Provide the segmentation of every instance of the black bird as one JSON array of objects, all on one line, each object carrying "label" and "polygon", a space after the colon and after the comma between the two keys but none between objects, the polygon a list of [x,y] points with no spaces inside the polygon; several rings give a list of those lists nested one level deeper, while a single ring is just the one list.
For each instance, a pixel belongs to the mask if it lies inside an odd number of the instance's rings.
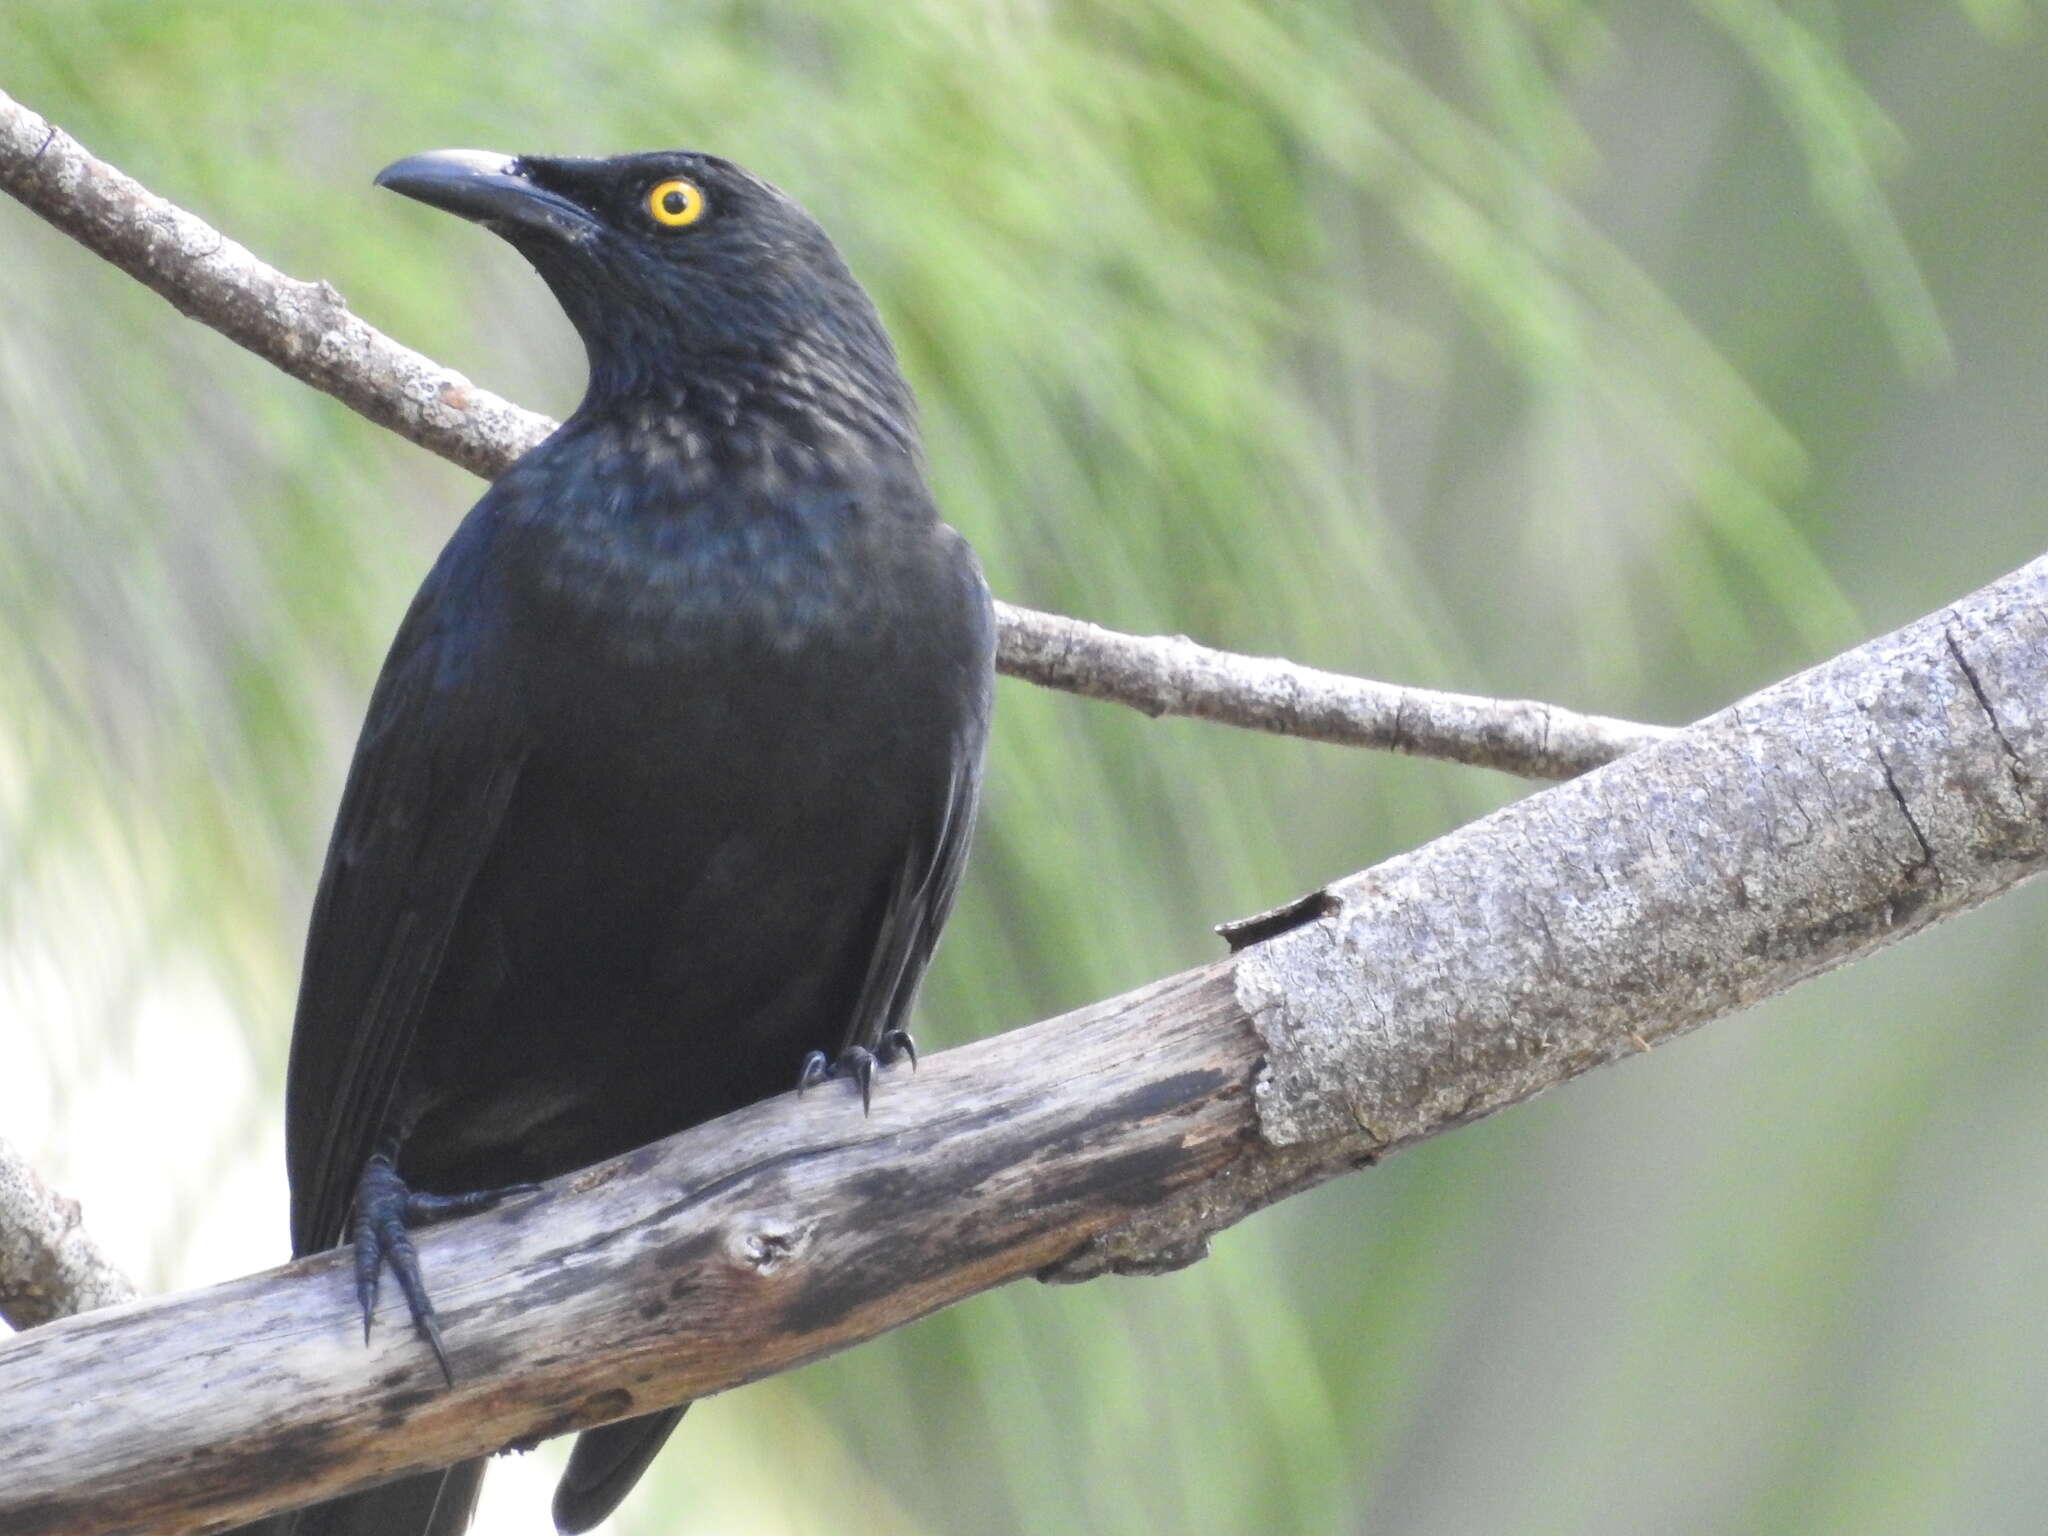
[{"label": "black bird", "polygon": [[[971,550],[937,515],[923,477],[913,400],[875,309],[821,228],[788,196],[728,161],[689,151],[587,160],[450,151],[406,158],[379,174],[379,185],[486,225],[539,270],[583,338],[590,363],[586,397],[561,429],[509,469],[470,511],[412,602],[372,695],[313,910],[288,1071],[287,1142],[295,1255],[354,1239],[366,1329],[380,1271],[392,1269],[435,1356],[448,1363],[405,1228],[636,1147],[799,1083],[851,1076],[866,1099],[876,1067],[908,1052],[907,1014],[960,879],[975,816],[992,690],[992,604]],[[266,1528],[359,1536],[443,1536],[467,1525],[483,1471],[479,1460],[281,1517]],[[616,1507],[682,1415],[680,1406],[582,1434],[553,1503],[561,1531],[584,1531]]]}]

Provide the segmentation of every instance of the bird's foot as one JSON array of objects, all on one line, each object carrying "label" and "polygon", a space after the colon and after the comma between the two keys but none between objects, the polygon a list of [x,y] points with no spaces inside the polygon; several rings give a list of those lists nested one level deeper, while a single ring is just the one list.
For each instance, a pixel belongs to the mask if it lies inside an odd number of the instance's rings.
[{"label": "bird's foot", "polygon": [[884,1034],[873,1050],[859,1045],[848,1046],[836,1060],[829,1060],[822,1051],[813,1051],[804,1058],[797,1087],[799,1094],[826,1081],[851,1077],[858,1085],[865,1115],[870,1109],[874,1077],[878,1068],[893,1065],[898,1059],[908,1059],[914,1071],[917,1063],[917,1052],[914,1039],[906,1030],[896,1029]]},{"label": "bird's foot", "polygon": [[379,1152],[369,1159],[357,1188],[354,1232],[356,1283],[367,1344],[383,1266],[387,1261],[405,1297],[415,1328],[429,1345],[449,1386],[454,1379],[435,1312],[426,1291],[410,1229],[489,1208],[509,1197],[534,1191],[538,1185],[522,1184],[450,1196],[414,1192],[401,1180],[389,1156]]}]

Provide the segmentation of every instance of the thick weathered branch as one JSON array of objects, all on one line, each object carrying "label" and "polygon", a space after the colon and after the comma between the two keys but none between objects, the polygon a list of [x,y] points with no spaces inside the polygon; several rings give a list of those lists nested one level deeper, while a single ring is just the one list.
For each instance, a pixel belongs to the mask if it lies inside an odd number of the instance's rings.
[{"label": "thick weathered branch", "polygon": [[865,1120],[848,1085],[758,1105],[422,1239],[459,1379],[448,1390],[391,1300],[365,1349],[339,1254],[193,1294],[64,1320],[0,1346],[0,1529],[17,1536],[217,1525],[380,1479],[714,1391],[818,1357],[1013,1277],[1164,1268],[1198,1255],[1209,1235],[1285,1193],[1537,1093],[1963,911],[2048,866],[2048,558],[1929,618],[1748,699],[1668,741],[1529,799],[1307,899],[1231,959],[890,1074]]},{"label": "thick weathered branch", "polygon": [[14,1146],[0,1137],[0,1318],[17,1331],[34,1328],[63,1317],[131,1300],[136,1293],[131,1283],[94,1243],[83,1226],[78,1204],[52,1190]]},{"label": "thick weathered branch", "polygon": [[[372,420],[480,475],[492,477],[554,429],[548,417],[526,411],[393,340],[351,313],[330,283],[300,281],[276,270],[192,214],[150,192],[27,108],[0,93],[0,188],[189,315]],[[998,666],[1013,676],[1154,714],[1173,713],[1269,732],[1485,766],[1534,778],[1565,779],[1669,734],[1662,728],[1573,713],[1553,706],[1399,687],[1201,647],[1185,640],[1132,636],[1006,604],[1002,606]]]}]

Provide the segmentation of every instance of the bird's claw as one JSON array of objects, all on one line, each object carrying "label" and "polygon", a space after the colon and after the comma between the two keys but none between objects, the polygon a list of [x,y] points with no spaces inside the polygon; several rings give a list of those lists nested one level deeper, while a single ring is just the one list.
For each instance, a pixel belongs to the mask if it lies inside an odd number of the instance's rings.
[{"label": "bird's claw", "polygon": [[388,1156],[380,1152],[369,1159],[357,1189],[354,1232],[356,1288],[363,1319],[364,1339],[368,1342],[383,1266],[388,1263],[405,1297],[414,1326],[428,1344],[447,1383],[453,1385],[452,1370],[433,1305],[426,1290],[410,1229],[488,1208],[511,1196],[530,1192],[539,1186],[526,1184],[449,1196],[413,1192],[405,1185]]},{"label": "bird's claw", "polygon": [[836,1060],[829,1060],[822,1051],[812,1051],[804,1058],[797,1087],[799,1095],[829,1080],[851,1077],[860,1089],[864,1115],[870,1110],[873,1080],[877,1062],[875,1054],[864,1047],[856,1045],[845,1049]]},{"label": "bird's claw", "polygon": [[878,1068],[892,1065],[899,1059],[908,1059],[914,1071],[918,1062],[914,1038],[906,1030],[894,1029],[885,1033],[873,1050],[857,1045],[846,1047],[836,1060],[828,1059],[822,1051],[812,1051],[804,1058],[797,1086],[798,1095],[829,1080],[851,1077],[859,1087],[864,1115],[870,1111],[874,1078]]}]

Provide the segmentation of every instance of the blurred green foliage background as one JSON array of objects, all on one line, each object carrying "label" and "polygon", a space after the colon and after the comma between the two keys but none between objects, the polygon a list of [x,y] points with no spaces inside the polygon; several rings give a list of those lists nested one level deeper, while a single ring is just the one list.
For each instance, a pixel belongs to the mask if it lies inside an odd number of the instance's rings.
[{"label": "blurred green foliage background", "polygon": [[[2048,45],[2027,0],[1299,3],[1240,0],[924,0],[896,5],[12,0],[0,12],[0,86],[288,271],[332,280],[371,321],[534,408],[574,406],[581,354],[538,283],[494,240],[368,188],[389,159],[443,145],[599,153],[682,144],[725,152],[785,185],[824,219],[878,298],[921,394],[940,499],[1009,599],[1389,678],[1679,721],[1930,608],[2041,552],[2048,355]],[[2044,895],[2034,890],[1695,1038],[1264,1214],[1183,1275],[1057,1290],[1017,1285],[819,1366],[699,1406],[618,1531],[2037,1532],[2048,1509],[2048,1257]],[[198,329],[10,204],[0,227],[0,1119],[147,1286],[198,1284],[283,1257],[280,1087],[298,945],[343,766],[385,638],[477,484]],[[1411,846],[1523,790],[1496,776],[1139,717],[1005,683],[979,858],[922,1010],[928,1044],[1018,1025],[1214,955],[1210,926]],[[484,1536],[545,1531],[546,1451],[494,1470]]]}]

